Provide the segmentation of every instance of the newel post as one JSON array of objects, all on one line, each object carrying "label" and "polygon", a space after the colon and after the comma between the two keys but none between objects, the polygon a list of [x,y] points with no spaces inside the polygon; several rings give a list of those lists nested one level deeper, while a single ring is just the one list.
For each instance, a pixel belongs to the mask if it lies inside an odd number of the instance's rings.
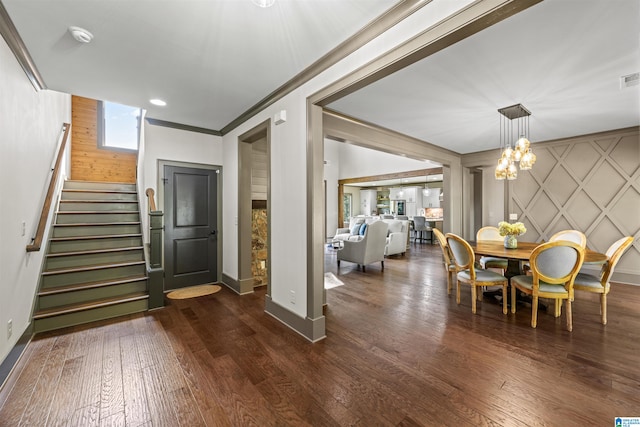
[{"label": "newel post", "polygon": [[149,309],[156,308],[164,306],[164,272],[162,264],[163,230],[163,212],[156,209],[154,197],[154,189],[148,188],[145,192],[148,198],[149,204],[149,225],[150,231],[147,272],[149,281]]}]

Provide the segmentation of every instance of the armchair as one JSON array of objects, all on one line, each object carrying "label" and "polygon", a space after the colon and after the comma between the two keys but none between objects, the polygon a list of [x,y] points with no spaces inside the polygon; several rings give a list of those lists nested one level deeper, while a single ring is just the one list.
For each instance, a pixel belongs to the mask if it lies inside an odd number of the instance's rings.
[{"label": "armchair", "polygon": [[337,263],[339,269],[341,260],[352,262],[362,266],[363,273],[366,265],[375,262],[380,261],[382,270],[384,270],[384,252],[386,244],[388,225],[382,221],[377,221],[367,225],[363,238],[358,241],[352,241],[348,240],[344,241],[344,248],[337,252]]},{"label": "armchair", "polygon": [[403,254],[406,252],[408,244],[409,221],[407,220],[383,219],[382,221],[388,224],[388,236],[386,240],[386,244],[383,255],[388,256],[396,254]]}]

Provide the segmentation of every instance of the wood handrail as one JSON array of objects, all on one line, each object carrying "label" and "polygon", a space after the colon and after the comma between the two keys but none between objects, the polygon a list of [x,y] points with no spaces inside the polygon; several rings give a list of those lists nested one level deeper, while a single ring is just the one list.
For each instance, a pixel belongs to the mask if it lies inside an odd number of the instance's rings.
[{"label": "wood handrail", "polygon": [[66,145],[69,136],[71,124],[67,123],[63,123],[63,130],[64,132],[53,170],[50,180],[49,185],[43,206],[35,236],[32,241],[32,243],[26,246],[27,252],[39,251],[41,247],[47,220],[53,199],[54,194]]},{"label": "wood handrail", "polygon": [[147,188],[145,192],[148,198],[149,202],[149,211],[157,211],[154,197],[155,191],[151,188]]}]

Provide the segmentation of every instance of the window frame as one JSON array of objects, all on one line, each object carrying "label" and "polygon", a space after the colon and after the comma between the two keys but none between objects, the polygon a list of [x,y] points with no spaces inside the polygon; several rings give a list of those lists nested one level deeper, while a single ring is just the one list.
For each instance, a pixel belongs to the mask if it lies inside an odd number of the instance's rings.
[{"label": "window frame", "polygon": [[[98,149],[129,153],[135,153],[139,152],[142,115],[142,109],[138,108],[140,114],[138,115],[136,127],[137,127],[136,138],[136,149],[106,145],[105,133],[106,129],[105,122],[105,105],[106,101],[99,100],[97,108],[97,145]],[[117,104],[116,102],[111,104]]]},{"label": "window frame", "polygon": [[[343,221],[349,221],[352,216],[353,212],[353,197],[352,193],[348,193],[344,192],[343,195],[342,206],[343,204]],[[346,215],[348,211],[349,215]],[[347,208],[348,205],[348,210]]]}]

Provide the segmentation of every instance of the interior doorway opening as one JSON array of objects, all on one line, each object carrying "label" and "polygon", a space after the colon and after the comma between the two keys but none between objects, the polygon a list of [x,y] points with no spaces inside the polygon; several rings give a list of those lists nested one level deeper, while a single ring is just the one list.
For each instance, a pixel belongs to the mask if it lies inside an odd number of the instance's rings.
[{"label": "interior doorway opening", "polygon": [[237,291],[241,294],[250,293],[258,286],[267,286],[267,294],[270,295],[270,215],[270,121],[266,121],[239,137],[238,204],[238,258],[239,262],[238,287]]}]

